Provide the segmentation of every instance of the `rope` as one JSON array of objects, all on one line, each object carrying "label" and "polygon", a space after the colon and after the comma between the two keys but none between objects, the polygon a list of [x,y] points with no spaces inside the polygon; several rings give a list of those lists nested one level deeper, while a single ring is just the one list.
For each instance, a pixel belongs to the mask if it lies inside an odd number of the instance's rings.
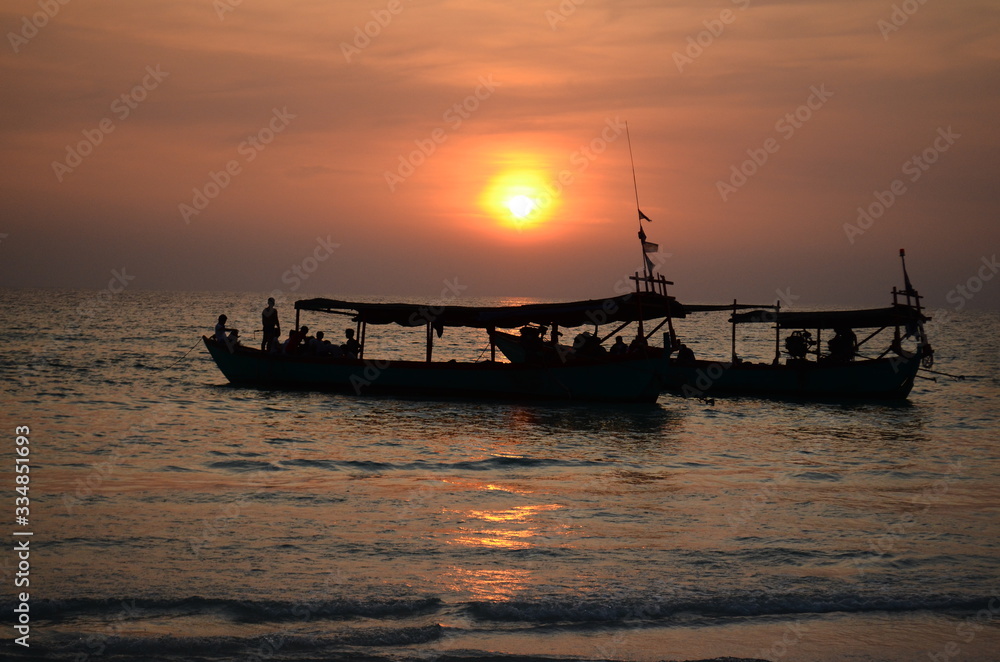
[{"label": "rope", "polygon": [[[922,371],[938,375],[946,376],[963,382],[966,378],[966,376],[959,375],[955,375],[939,371],[932,370],[925,368],[921,368]],[[981,379],[981,377],[972,376],[973,379]]]},{"label": "rope", "polygon": [[168,366],[161,370],[167,370],[173,367],[186,357],[189,353],[195,349],[202,341],[199,339],[187,352],[178,359]]}]

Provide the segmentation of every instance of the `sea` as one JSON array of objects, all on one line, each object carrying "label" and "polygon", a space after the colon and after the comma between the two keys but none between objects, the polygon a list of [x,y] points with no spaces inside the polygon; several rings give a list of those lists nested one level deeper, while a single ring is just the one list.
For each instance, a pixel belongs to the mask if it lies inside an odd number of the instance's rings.
[{"label": "sea", "polygon": [[[537,660],[702,660],[728,657],[777,661],[1000,660],[1000,338],[999,313],[944,309],[930,332],[937,358],[905,402],[814,402],[748,397],[697,398],[663,394],[655,404],[620,406],[384,397],[229,386],[200,343],[224,312],[247,344],[260,344],[259,319],[268,293],[126,291],[3,290],[6,323],[0,330],[0,418],[3,424],[3,656],[7,659],[107,662],[126,660],[368,661]],[[677,320],[678,334],[701,358],[729,357],[729,330],[724,313]],[[368,358],[422,358],[424,330],[369,326]],[[448,328],[435,345],[436,359],[480,360],[487,343],[480,331]],[[740,328],[740,355],[769,361],[773,330]],[[351,320],[309,312],[300,322],[339,339]],[[283,327],[293,324],[291,302],[278,303]],[[513,303],[509,300],[467,300],[468,305]]]}]

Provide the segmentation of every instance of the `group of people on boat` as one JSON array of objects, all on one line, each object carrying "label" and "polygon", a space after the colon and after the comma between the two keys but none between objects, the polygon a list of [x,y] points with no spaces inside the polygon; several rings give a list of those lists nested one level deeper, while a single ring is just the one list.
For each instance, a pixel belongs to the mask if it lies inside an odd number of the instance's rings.
[{"label": "group of people on boat", "polygon": [[[351,328],[345,329],[345,342],[338,345],[325,338],[324,331],[319,331],[313,336],[309,334],[309,327],[304,325],[297,329],[293,329],[285,340],[281,341],[281,327],[274,298],[269,298],[262,312],[262,338],[260,350],[271,354],[325,356],[325,357],[355,359],[359,357],[361,350],[361,345],[355,337],[355,330]],[[215,327],[214,340],[233,349],[239,345],[239,330],[227,326],[228,316],[221,314]]]},{"label": "group of people on boat", "polygon": [[604,346],[600,337],[588,331],[584,331],[576,335],[571,346],[563,345],[558,342],[560,332],[553,330],[551,338],[546,341],[547,327],[527,325],[519,329],[519,343],[524,351],[526,362],[535,363],[558,362],[562,363],[574,359],[597,358],[605,356],[622,356],[644,352],[649,347],[643,337],[639,336],[627,345],[622,336],[617,336],[610,349]]},{"label": "group of people on boat", "polygon": [[[845,327],[837,327],[833,338],[827,342],[828,354],[819,357],[820,361],[836,363],[852,362],[857,354],[857,336],[851,328]],[[790,361],[805,361],[807,354],[815,350],[811,349],[817,344],[809,331],[804,329],[792,332],[785,340],[785,350],[791,356]]]}]

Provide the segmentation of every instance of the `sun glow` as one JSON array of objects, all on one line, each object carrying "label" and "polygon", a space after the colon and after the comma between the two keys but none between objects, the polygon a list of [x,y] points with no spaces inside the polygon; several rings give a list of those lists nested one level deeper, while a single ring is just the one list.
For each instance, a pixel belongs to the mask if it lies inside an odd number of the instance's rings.
[{"label": "sun glow", "polygon": [[557,202],[550,180],[541,169],[511,169],[498,174],[492,179],[480,198],[480,205],[503,226],[522,231],[539,226],[551,217]]}]

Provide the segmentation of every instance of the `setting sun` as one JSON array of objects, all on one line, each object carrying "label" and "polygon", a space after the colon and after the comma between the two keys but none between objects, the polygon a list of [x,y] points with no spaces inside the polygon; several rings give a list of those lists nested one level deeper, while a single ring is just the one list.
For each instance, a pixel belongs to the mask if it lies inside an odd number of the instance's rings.
[{"label": "setting sun", "polygon": [[514,216],[519,219],[523,219],[529,216],[537,207],[535,200],[526,195],[517,195],[507,200],[507,207]]},{"label": "setting sun", "polygon": [[542,169],[524,168],[508,170],[494,176],[480,198],[480,205],[502,225],[520,230],[537,226],[550,218],[557,204],[557,200],[549,177]]}]

